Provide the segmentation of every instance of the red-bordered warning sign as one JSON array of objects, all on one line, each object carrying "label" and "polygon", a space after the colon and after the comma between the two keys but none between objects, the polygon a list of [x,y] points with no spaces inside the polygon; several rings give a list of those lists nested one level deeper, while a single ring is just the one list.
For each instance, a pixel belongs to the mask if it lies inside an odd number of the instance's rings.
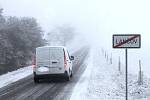
[{"label": "red-bordered warning sign", "polygon": [[113,37],[113,48],[140,48],[141,46],[141,35],[139,34],[114,34]]}]

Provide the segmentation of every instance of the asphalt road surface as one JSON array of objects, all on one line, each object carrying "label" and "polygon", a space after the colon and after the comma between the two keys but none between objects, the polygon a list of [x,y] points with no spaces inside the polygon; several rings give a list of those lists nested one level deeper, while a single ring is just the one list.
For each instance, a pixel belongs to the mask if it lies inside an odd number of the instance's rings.
[{"label": "asphalt road surface", "polygon": [[42,80],[40,83],[36,84],[34,83],[33,79],[33,75],[31,75],[14,83],[11,84],[0,89],[0,100],[69,100],[71,96],[73,89],[80,78],[82,74],[86,68],[86,66],[85,62],[88,57],[89,52],[89,48],[88,47],[84,47],[73,54],[74,57],[75,55],[75,59],[73,62],[73,72],[74,72],[73,76],[70,81],[67,82],[60,78],[54,79]]}]

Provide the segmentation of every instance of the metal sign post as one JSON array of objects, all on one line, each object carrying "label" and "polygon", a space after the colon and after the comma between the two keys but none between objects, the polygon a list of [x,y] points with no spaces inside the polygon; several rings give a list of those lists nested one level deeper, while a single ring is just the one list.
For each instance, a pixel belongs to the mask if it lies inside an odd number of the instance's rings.
[{"label": "metal sign post", "polygon": [[126,100],[128,100],[128,50],[127,47],[125,51],[126,61],[126,80],[125,78],[126,82]]},{"label": "metal sign post", "polygon": [[117,34],[113,35],[113,42],[112,40],[113,44],[113,48],[125,48],[125,61],[126,65],[125,72],[126,70],[125,78],[126,92],[126,97],[125,95],[126,100],[128,100],[128,48],[140,48],[141,46],[141,35],[139,34]]}]

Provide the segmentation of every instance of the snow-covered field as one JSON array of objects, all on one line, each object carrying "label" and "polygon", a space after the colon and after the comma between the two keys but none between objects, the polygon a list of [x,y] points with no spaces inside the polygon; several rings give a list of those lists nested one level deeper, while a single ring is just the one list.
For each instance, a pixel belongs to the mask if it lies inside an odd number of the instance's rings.
[{"label": "snow-covered field", "polygon": [[[87,68],[76,86],[75,87],[71,97],[71,100],[125,100],[125,78],[124,71],[121,72],[123,73],[119,73],[117,69],[117,63],[110,64],[110,61],[108,61],[105,59],[105,55],[103,54],[102,53],[100,48],[93,48],[91,51],[90,56],[88,60]],[[129,100],[150,100],[150,79],[144,77],[144,80],[143,85],[138,85],[137,80],[138,79],[137,75],[135,75],[129,74]]]},{"label": "snow-covered field", "polygon": [[0,88],[1,88],[12,83],[17,81],[30,75],[33,73],[32,66],[28,66],[28,67],[21,68],[15,71],[9,72],[0,76]]}]

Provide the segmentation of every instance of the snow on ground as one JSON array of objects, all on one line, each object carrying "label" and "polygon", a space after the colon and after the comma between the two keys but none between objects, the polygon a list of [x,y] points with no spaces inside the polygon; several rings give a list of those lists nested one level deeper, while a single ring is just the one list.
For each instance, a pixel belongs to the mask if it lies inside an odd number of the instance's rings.
[{"label": "snow on ground", "polygon": [[0,88],[1,88],[12,83],[17,81],[32,74],[33,73],[32,66],[28,66],[28,67],[21,68],[15,71],[9,72],[0,76]]},{"label": "snow on ground", "polygon": [[[117,63],[110,64],[110,61],[107,61],[104,56],[104,54],[102,54],[100,49],[96,48],[92,49],[94,50],[91,50],[90,56],[87,62],[87,68],[85,71],[77,84],[74,89],[70,100],[125,100],[125,77],[124,72],[120,73],[117,70],[117,66],[119,65],[116,65]],[[129,74],[129,100],[150,100],[150,79],[144,77],[144,80],[143,85],[138,85],[137,82],[137,75],[135,75]]]},{"label": "snow on ground", "polygon": [[[129,99],[132,100],[150,100],[150,79],[145,76],[143,77],[144,79],[143,78],[143,83],[142,85],[138,85],[138,79],[137,75],[129,74],[128,77],[128,83]],[[118,87],[118,90],[117,91],[120,96],[124,94],[125,89],[124,76],[126,75],[122,74],[118,74],[120,75],[115,75],[114,80],[116,83]]]},{"label": "snow on ground", "polygon": [[117,88],[117,86],[113,80],[112,77],[115,73],[115,72],[112,66],[109,66],[102,55],[101,55],[99,50],[95,49],[94,48],[91,52],[89,60],[88,59],[89,65],[88,63],[87,68],[79,81],[79,83],[77,84],[71,97],[71,100],[112,100],[120,100],[120,97],[117,96],[115,91]]}]

